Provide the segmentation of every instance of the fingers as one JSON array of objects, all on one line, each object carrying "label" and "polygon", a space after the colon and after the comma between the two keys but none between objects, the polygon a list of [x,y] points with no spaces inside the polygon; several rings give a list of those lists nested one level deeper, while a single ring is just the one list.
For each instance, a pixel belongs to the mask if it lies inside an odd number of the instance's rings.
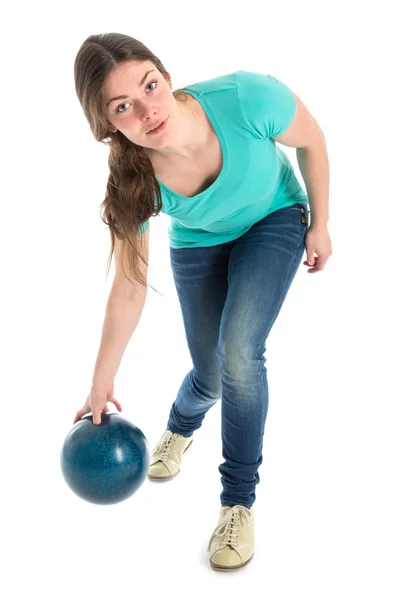
[{"label": "fingers", "polygon": [[92,421],[94,425],[98,425],[101,424],[101,410],[99,414],[96,410],[96,413],[92,413]]},{"label": "fingers", "polygon": [[83,413],[81,409],[80,411],[77,412],[74,420],[73,423],[74,424],[79,421],[81,417],[82,417],[84,413]]},{"label": "fingers", "polygon": [[92,412],[92,418],[93,424],[98,425],[101,423],[101,414],[109,412],[109,409],[107,405],[107,402],[112,402],[117,408],[119,412],[122,412],[122,406],[116,398],[110,398],[105,404],[103,408],[102,408],[99,413],[97,409],[94,413],[90,408],[85,407],[77,411],[76,415],[74,419],[73,424],[77,423],[83,416],[89,412]]},{"label": "fingers", "polygon": [[116,398],[112,398],[108,400],[108,401],[113,403],[121,413],[122,410],[122,406],[121,405]]},{"label": "fingers", "polygon": [[[316,273],[321,271],[322,269],[317,261],[313,266],[312,264],[312,268],[308,269],[307,273]],[[306,266],[310,266],[310,265],[307,260],[302,263]]]},{"label": "fingers", "polygon": [[73,424],[74,424],[77,422],[85,415],[91,410],[89,406],[86,403],[81,409],[77,411]]}]

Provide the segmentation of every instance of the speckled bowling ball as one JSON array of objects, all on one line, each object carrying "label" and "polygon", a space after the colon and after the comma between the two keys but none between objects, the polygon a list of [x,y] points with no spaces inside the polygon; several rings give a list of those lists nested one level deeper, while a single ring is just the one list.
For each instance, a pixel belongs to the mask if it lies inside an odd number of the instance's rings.
[{"label": "speckled bowling ball", "polygon": [[150,457],[148,443],[146,438],[140,429],[127,420],[116,413],[102,413],[100,424],[94,426],[91,415],[84,417],[76,423],[66,437],[62,446],[60,460],[63,477],[72,491],[81,498],[89,502],[97,504],[114,504],[125,500],[135,493],[145,480],[149,467]]}]

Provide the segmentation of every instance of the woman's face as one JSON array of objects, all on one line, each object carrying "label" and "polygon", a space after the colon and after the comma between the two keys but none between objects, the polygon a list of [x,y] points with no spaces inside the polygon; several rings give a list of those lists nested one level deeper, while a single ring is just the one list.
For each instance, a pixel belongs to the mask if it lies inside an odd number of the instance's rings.
[{"label": "woman's face", "polygon": [[[117,129],[132,142],[143,147],[158,149],[164,147],[170,137],[174,121],[178,113],[177,103],[172,93],[172,85],[169,76],[164,77],[158,70],[151,61],[130,61],[119,65],[111,72],[105,82],[103,89],[103,97],[106,105],[107,119],[111,125],[110,130]],[[159,122],[168,118],[164,131],[150,136],[147,132]],[[112,99],[120,96],[125,96],[116,100]]]}]

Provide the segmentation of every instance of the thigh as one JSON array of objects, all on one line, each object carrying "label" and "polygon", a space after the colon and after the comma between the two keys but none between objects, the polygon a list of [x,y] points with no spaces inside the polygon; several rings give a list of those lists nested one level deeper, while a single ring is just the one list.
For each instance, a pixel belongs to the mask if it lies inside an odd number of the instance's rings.
[{"label": "thigh", "polygon": [[296,204],[289,207],[277,210],[258,222],[245,234],[236,240],[216,246],[170,249],[171,266],[182,314],[189,351],[195,368],[199,372],[217,376],[219,360],[228,349],[238,357],[249,354],[249,348],[256,348],[264,342],[281,306],[300,263],[304,249],[304,239],[308,224],[309,213],[307,205]]},{"label": "thigh", "polygon": [[[180,306],[189,350],[194,367],[200,376],[213,378],[219,381],[220,377],[216,355],[222,311],[226,300],[228,284],[227,280],[230,251],[234,242],[230,242],[220,245],[208,247],[182,248],[175,249],[170,247],[171,266]],[[218,385],[214,382],[214,388]]]},{"label": "thigh", "polygon": [[298,203],[289,207],[277,210],[258,222],[245,234],[236,240],[231,250],[228,271],[228,290],[221,318],[220,335],[218,355],[221,360],[229,358],[233,367],[238,368],[243,365],[243,359],[258,357],[265,349],[265,341],[272,326],[279,313],[289,289],[301,262],[305,246],[305,235],[309,225],[309,210],[307,205]]}]

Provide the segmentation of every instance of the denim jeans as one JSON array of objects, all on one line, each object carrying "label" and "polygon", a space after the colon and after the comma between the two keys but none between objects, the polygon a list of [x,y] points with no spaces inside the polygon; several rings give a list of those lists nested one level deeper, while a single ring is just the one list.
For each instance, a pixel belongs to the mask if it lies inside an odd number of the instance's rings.
[{"label": "denim jeans", "polygon": [[225,461],[218,467],[223,490],[220,496],[221,505],[230,506],[237,504],[250,508],[256,499],[255,488],[260,479],[258,471],[263,459],[262,451],[269,396],[264,354],[266,350],[266,339],[279,313],[302,259],[305,246],[305,235],[309,226],[309,209],[307,204],[298,203],[275,211],[253,225],[248,232],[233,241],[208,247],[170,248],[171,266],[182,313],[185,331],[193,366],[184,378],[169,414],[167,429],[189,438],[200,427],[207,411],[221,399],[222,454]]}]

